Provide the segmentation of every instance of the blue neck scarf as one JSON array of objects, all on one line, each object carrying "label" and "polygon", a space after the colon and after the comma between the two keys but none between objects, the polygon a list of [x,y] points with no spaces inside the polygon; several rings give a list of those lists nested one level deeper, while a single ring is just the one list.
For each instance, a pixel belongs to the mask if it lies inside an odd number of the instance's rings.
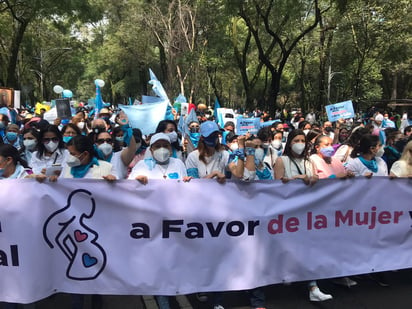
[{"label": "blue neck scarf", "polygon": [[371,171],[374,173],[375,173],[379,170],[378,169],[377,163],[375,158],[369,161],[365,159],[361,156],[359,156],[360,161]]},{"label": "blue neck scarf", "polygon": [[95,157],[93,157],[91,161],[91,162],[86,165],[80,165],[75,167],[71,167],[71,169],[70,171],[74,178],[83,178],[87,173],[92,165],[96,165],[99,166],[99,163],[97,158]]},{"label": "blue neck scarf", "polygon": [[189,135],[191,141],[195,149],[196,148],[198,147],[198,143],[200,138],[200,133],[194,133],[190,132]]}]

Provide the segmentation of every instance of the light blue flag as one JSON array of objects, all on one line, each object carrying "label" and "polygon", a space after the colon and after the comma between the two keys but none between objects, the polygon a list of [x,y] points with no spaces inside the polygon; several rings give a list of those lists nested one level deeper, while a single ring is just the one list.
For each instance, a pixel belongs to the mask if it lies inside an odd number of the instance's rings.
[{"label": "light blue flag", "polygon": [[177,127],[179,132],[184,133],[186,133],[185,126],[185,120],[183,116],[180,116],[179,121]]},{"label": "light blue flag", "polygon": [[96,90],[95,105],[95,109],[96,115],[98,115],[100,111],[103,107],[103,100],[101,95],[101,91],[100,87],[96,85]]},{"label": "light blue flag", "polygon": [[170,101],[162,85],[155,75],[151,69],[149,69],[150,78],[149,83],[150,84],[152,85],[152,89],[156,95],[164,100]]},{"label": "light blue flag", "polygon": [[218,98],[216,97],[214,105],[214,117],[216,122],[218,122],[218,108],[221,108]]},{"label": "light blue flag", "polygon": [[274,123],[282,121],[279,119],[275,119],[277,120],[272,120],[260,123],[260,127],[262,128],[268,126],[270,126]]},{"label": "light blue flag", "polygon": [[125,112],[129,120],[129,125],[133,128],[139,128],[143,134],[148,135],[155,132],[157,126],[160,121],[165,119],[165,115],[167,107],[167,103],[164,101],[160,101],[155,103],[136,105],[119,105],[119,108]]}]

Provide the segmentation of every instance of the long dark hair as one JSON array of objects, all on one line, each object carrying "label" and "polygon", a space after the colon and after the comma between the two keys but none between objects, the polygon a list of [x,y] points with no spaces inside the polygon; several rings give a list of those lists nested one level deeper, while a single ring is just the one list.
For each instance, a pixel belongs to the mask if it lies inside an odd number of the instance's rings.
[{"label": "long dark hair", "polygon": [[86,150],[89,154],[91,159],[93,157],[97,157],[97,156],[95,152],[94,147],[92,140],[88,137],[83,135],[76,135],[78,136],[74,136],[68,143],[67,146],[73,146],[81,153],[85,152]]},{"label": "long dark hair", "polygon": [[298,129],[295,130],[291,131],[288,136],[288,137],[283,154],[284,156],[288,156],[290,158],[296,157],[296,156],[297,155],[292,153],[291,144],[292,140],[297,136],[302,134],[305,138],[305,148],[301,155],[297,157],[300,158],[307,160],[309,155],[309,144],[306,136],[303,131],[304,130]]},{"label": "long dark hair", "polygon": [[361,136],[361,138],[359,144],[354,147],[352,151],[351,156],[353,158],[359,157],[362,154],[366,154],[370,153],[370,149],[371,147],[375,147],[380,141],[379,136],[368,134]]},{"label": "long dark hair", "polygon": [[21,165],[25,168],[28,168],[28,165],[26,161],[20,157],[19,151],[13,146],[9,144],[0,144],[0,156],[5,157],[3,158],[11,157],[15,166],[19,163]]},{"label": "long dark hair", "polygon": [[[198,144],[199,160],[206,164],[208,163],[206,161],[207,147],[204,141],[204,137],[202,136],[201,135]],[[218,141],[214,149],[218,152],[224,150],[225,148],[221,145],[219,141]],[[215,134],[214,132],[213,134]]]},{"label": "long dark hair", "polygon": [[172,143],[171,142],[172,148],[173,148],[179,151],[181,151],[184,149],[180,146],[179,139],[180,137],[178,133],[178,129],[176,124],[174,121],[170,120],[163,120],[159,122],[157,127],[155,133],[165,133],[165,131],[167,127],[168,124],[172,124],[174,126],[175,130],[178,135],[178,140]]},{"label": "long dark hair", "polygon": [[38,152],[37,155],[39,159],[43,157],[43,156],[46,151],[46,149],[42,141],[44,136],[46,132],[50,132],[55,133],[55,134],[59,141],[58,148],[58,149],[63,150],[65,147],[62,136],[62,134],[56,125],[50,125],[40,131],[39,138],[38,148]]}]

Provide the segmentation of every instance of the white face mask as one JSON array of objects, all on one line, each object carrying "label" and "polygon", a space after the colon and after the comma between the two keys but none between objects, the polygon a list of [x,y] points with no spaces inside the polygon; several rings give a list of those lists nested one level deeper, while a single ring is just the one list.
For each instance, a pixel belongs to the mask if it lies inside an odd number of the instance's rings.
[{"label": "white face mask", "polygon": [[292,151],[298,155],[301,155],[302,154],[304,150],[306,145],[303,143],[296,143],[292,145]]},{"label": "white face mask", "polygon": [[85,122],[79,122],[78,124],[77,122],[77,127],[81,130],[83,130],[85,126]]},{"label": "white face mask", "polygon": [[34,149],[37,145],[37,141],[33,139],[34,140],[28,140],[28,139],[23,141],[23,144],[26,149],[30,151]]},{"label": "white face mask", "polygon": [[239,147],[238,148],[238,143],[233,143],[230,145],[230,149],[233,151],[236,151]]},{"label": "white face mask", "polygon": [[310,130],[309,129],[305,129],[304,131],[303,129],[304,134],[307,135],[308,134]]},{"label": "white face mask", "polygon": [[156,161],[160,163],[164,163],[168,161],[170,157],[170,152],[168,148],[166,148],[162,147],[162,148],[157,149],[153,151],[153,157]]},{"label": "white face mask", "polygon": [[171,143],[173,143],[177,141],[178,137],[177,132],[175,131],[171,131],[173,132],[169,132],[165,134],[168,135],[169,138]]},{"label": "white face mask", "polygon": [[273,140],[271,144],[273,148],[277,149],[281,148],[282,144],[281,140]]},{"label": "white face mask", "polygon": [[264,149],[260,148],[257,148],[255,151],[255,159],[260,162],[262,162],[264,158],[265,154],[264,153]]},{"label": "white face mask", "polygon": [[380,147],[375,156],[376,157],[382,157],[384,155],[384,151],[383,147]]},{"label": "white face mask", "polygon": [[108,156],[112,153],[113,149],[112,145],[107,143],[104,143],[98,146],[98,147],[102,152],[104,156]]},{"label": "white face mask", "polygon": [[52,141],[48,142],[50,143],[44,144],[44,145],[47,151],[51,152],[52,153],[56,150],[59,144],[57,141],[57,143]]},{"label": "white face mask", "polygon": [[66,162],[69,167],[75,167],[81,165],[81,162],[79,158],[70,154],[69,155],[66,161]]}]

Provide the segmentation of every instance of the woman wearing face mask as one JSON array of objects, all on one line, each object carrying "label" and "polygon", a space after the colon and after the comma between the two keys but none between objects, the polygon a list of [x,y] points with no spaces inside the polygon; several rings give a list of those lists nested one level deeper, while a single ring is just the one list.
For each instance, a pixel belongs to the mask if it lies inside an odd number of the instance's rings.
[{"label": "woman wearing face mask", "polygon": [[281,142],[283,141],[283,131],[274,131],[273,134],[273,139],[270,145],[271,148],[276,152],[277,156],[278,157],[282,155],[285,143]]},{"label": "woman wearing face mask", "polygon": [[169,136],[172,148],[172,156],[173,158],[177,158],[183,161],[182,151],[183,151],[179,137],[177,131],[177,126],[175,122],[170,120],[163,120],[159,122],[157,127],[155,133],[164,133]]},{"label": "woman wearing face mask", "polygon": [[359,144],[352,151],[351,156],[354,160],[350,160],[346,166],[346,169],[353,172],[355,176],[365,176],[369,178],[373,176],[388,176],[388,171],[387,166],[385,161],[381,158],[384,153],[384,150],[382,146],[380,141],[379,136],[367,134],[361,137]]},{"label": "woman wearing face mask", "polygon": [[185,137],[183,143],[184,147],[184,151],[187,155],[198,147],[198,143],[200,139],[200,125],[198,121],[192,121],[188,124],[188,128],[186,133],[185,131]]},{"label": "woman wearing face mask", "polygon": [[156,133],[151,137],[149,151],[147,151],[148,154],[145,159],[138,162],[129,175],[128,179],[135,179],[139,181],[143,184],[147,184],[149,178],[156,179],[175,179],[188,180],[185,166],[181,160],[172,157],[172,148],[169,136],[164,133]]},{"label": "woman wearing face mask", "polygon": [[92,141],[88,137],[81,135],[77,135],[70,140],[67,145],[68,153],[69,153],[61,177],[66,178],[77,178],[100,179],[105,179],[109,181],[114,181],[117,177],[112,173],[113,171],[112,165],[108,162],[98,159],[96,155]]},{"label": "woman wearing face mask", "polygon": [[312,164],[308,157],[308,149],[309,145],[306,136],[302,130],[297,129],[291,132],[288,137],[283,154],[282,156],[277,159],[275,167],[275,179],[280,179],[285,182],[294,179],[302,179],[307,184],[313,184],[317,181],[318,177],[317,177]]},{"label": "woman wearing face mask", "polygon": [[[274,179],[272,171],[268,164],[264,162],[265,155],[264,150],[262,146],[262,142],[259,138],[252,136],[247,140],[245,145],[246,147],[246,158],[244,174],[243,179],[244,180],[250,181],[255,179],[262,180]],[[252,156],[253,160],[249,160]]]},{"label": "woman wearing face mask", "polygon": [[49,125],[44,129],[40,131],[39,137],[38,150],[33,153],[30,164],[33,170],[33,174],[46,174],[46,169],[51,167],[54,165],[58,165],[63,166],[65,162],[67,154],[61,133],[57,126],[53,125]]},{"label": "woman wearing face mask", "polygon": [[316,140],[314,144],[314,148],[316,153],[311,156],[310,159],[314,165],[316,173],[320,179],[329,178],[345,178],[354,176],[352,172],[346,171],[342,163],[339,159],[333,157],[334,151],[332,144],[332,140],[329,136],[321,135]]},{"label": "woman wearing face mask", "polygon": [[[275,167],[275,179],[280,179],[285,183],[293,179],[302,179],[307,186],[314,183],[319,179],[315,172],[314,166],[308,158],[308,150],[309,144],[303,131],[303,130],[298,129],[291,132],[288,137],[283,155],[277,159]],[[332,299],[332,295],[323,293],[318,287],[316,281],[311,281],[308,286],[309,288],[309,299],[312,301],[323,301]]]},{"label": "woman wearing face mask", "polygon": [[30,128],[32,129],[25,129],[23,132],[23,151],[21,154],[22,159],[23,159],[27,162],[31,162],[32,156],[33,154],[37,149],[39,138],[39,133],[37,130]]},{"label": "woman wearing face mask", "polygon": [[[260,139],[264,154],[262,162],[263,163],[269,168],[273,176],[273,171],[276,161],[278,157],[278,152],[272,147],[271,147],[273,139],[273,132],[272,132],[270,127],[262,127],[257,133],[257,137]],[[255,156],[256,160],[261,158],[256,158],[256,154]]]},{"label": "woman wearing face mask", "polygon": [[0,144],[0,179],[19,179],[28,177],[32,173],[26,164],[28,163],[21,158],[17,149],[11,145],[7,144]]},{"label": "woman wearing face mask", "polygon": [[87,135],[88,131],[88,129],[86,123],[86,117],[84,111],[78,111],[75,116],[71,119],[71,123],[78,128],[82,135]]},{"label": "woman wearing face mask", "polygon": [[105,131],[96,130],[96,132],[93,132],[89,135],[95,144],[95,148],[98,158],[111,163],[118,179],[126,179],[128,172],[128,167],[135,155],[137,148],[136,140],[133,137],[133,131],[128,125],[128,121],[125,114],[121,112],[121,116],[117,120],[123,132],[123,143],[128,146],[118,149],[114,149],[115,142],[114,141],[112,135]]},{"label": "woman wearing face mask", "polygon": [[61,131],[63,136],[63,140],[66,145],[68,144],[68,143],[74,136],[81,135],[81,131],[80,130],[76,125],[72,123],[69,123],[64,126],[63,127]]},{"label": "woman wearing face mask", "polygon": [[208,178],[206,179],[216,178],[219,183],[224,183],[226,178],[225,173],[229,170],[235,178],[243,178],[243,168],[244,170],[243,160],[239,160],[237,164],[233,162],[229,162],[229,154],[219,142],[219,128],[215,122],[209,121],[205,121],[200,126],[200,132],[201,136],[199,141],[198,148],[189,154],[185,162],[188,176],[195,178]]},{"label": "woman wearing face mask", "polygon": [[6,129],[4,139],[3,137],[3,141],[5,144],[9,144],[13,146],[19,151],[21,151],[23,147],[23,145],[19,135],[19,126],[18,126],[15,124],[9,124]]}]

